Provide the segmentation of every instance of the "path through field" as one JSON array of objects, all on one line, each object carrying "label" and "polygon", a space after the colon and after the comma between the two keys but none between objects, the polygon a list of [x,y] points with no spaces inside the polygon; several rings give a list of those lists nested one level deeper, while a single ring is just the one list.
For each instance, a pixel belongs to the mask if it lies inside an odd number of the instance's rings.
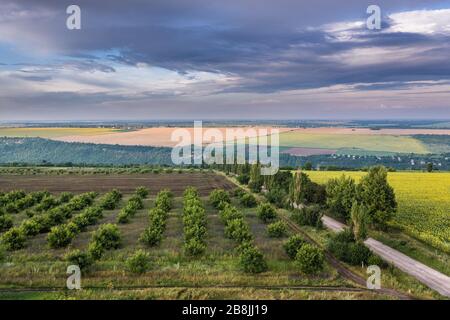
[{"label": "path through field", "polygon": [[[380,242],[372,238],[368,238],[364,243],[369,249],[382,258],[382,259],[398,268],[404,272],[414,277],[427,286],[445,296],[450,297],[450,277],[447,276],[431,268]],[[325,226],[331,230],[337,232],[344,230],[345,225],[325,215],[322,219]]]}]

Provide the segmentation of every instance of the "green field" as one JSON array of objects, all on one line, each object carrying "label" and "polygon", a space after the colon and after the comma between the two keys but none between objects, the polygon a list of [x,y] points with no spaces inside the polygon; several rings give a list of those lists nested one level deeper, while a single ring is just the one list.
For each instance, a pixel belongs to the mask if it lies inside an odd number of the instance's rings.
[{"label": "green field", "polygon": [[[392,172],[388,174],[388,180],[394,189],[398,203],[398,211],[392,223],[404,230],[408,234],[448,253],[450,252],[450,173],[430,173],[408,172]],[[337,177],[344,174],[358,180],[366,173],[362,172],[328,172],[312,171],[308,173],[312,180],[321,183],[326,183],[329,179]]]},{"label": "green field", "polygon": [[72,136],[83,135],[81,136],[98,135],[112,133],[122,131],[117,129],[105,128],[73,128],[67,127],[59,128],[55,127],[41,128],[24,127],[20,128],[0,128],[0,137],[33,137],[50,138],[54,138],[66,136]]},{"label": "green field", "polygon": [[[367,153],[375,153],[380,155],[394,153],[408,153],[425,154],[430,152],[425,144],[414,138],[407,136],[383,135],[349,134],[329,134],[303,133],[294,131],[280,133],[280,146],[285,147],[323,148],[324,149],[353,149],[353,151],[363,155]],[[344,150],[340,153],[345,153]]]}]

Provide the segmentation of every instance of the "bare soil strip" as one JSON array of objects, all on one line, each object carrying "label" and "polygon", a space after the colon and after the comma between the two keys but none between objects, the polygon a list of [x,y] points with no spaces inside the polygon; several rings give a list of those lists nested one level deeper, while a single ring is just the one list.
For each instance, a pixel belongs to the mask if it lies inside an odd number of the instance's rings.
[{"label": "bare soil strip", "polygon": [[176,196],[182,195],[187,186],[192,186],[197,188],[202,196],[208,195],[210,191],[216,188],[221,188],[227,190],[234,188],[234,185],[223,177],[212,173],[184,173],[180,174],[175,173],[147,174],[129,174],[107,175],[64,175],[58,176],[6,175],[0,176],[0,191],[8,191],[16,189],[22,189],[26,191],[33,191],[46,190],[53,193],[66,192],[82,193],[91,191],[106,192],[112,189],[117,189],[124,193],[132,193],[137,187],[142,186],[149,188],[152,194],[156,194],[160,190],[166,188],[170,189]]}]

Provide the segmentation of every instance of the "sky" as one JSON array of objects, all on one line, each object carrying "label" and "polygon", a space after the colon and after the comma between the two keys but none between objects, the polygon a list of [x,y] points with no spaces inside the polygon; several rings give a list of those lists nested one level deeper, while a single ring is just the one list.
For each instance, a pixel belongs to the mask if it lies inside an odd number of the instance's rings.
[{"label": "sky", "polygon": [[[0,0],[0,121],[141,120],[171,119],[175,120],[246,119],[450,119],[450,1],[416,0],[314,0],[148,0],[41,0]],[[81,7],[81,30],[68,30],[66,8],[73,3]],[[369,30],[366,25],[368,5],[380,6],[382,18],[381,30]]]}]

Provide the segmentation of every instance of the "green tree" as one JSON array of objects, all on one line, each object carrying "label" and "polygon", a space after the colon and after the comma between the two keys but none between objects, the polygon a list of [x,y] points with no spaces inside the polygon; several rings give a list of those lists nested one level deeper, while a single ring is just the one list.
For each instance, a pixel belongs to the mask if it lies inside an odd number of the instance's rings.
[{"label": "green tree", "polygon": [[317,273],[323,269],[324,265],[324,256],[322,250],[310,244],[306,243],[299,248],[295,257],[295,262],[299,267],[301,271],[307,274],[313,274]]},{"label": "green tree", "polygon": [[360,183],[357,188],[357,196],[359,203],[363,205],[367,210],[367,212],[370,217],[372,222],[376,225],[383,228],[386,227],[387,223],[397,211],[397,204],[394,191],[387,181],[387,171],[385,167],[381,166],[377,166],[371,168],[366,176],[362,178]]},{"label": "green tree", "polygon": [[263,182],[263,178],[261,175],[261,166],[259,163],[251,166],[250,173],[250,177],[249,184],[248,184],[250,188],[253,192],[260,192],[264,181]]},{"label": "green tree", "polygon": [[355,201],[353,204],[351,211],[351,227],[354,237],[358,241],[363,241],[367,238],[368,230],[368,225],[370,221],[370,217],[368,215],[364,206],[359,204]]},{"label": "green tree", "polygon": [[432,172],[433,170],[433,163],[429,162],[431,163],[427,163],[427,172]]},{"label": "green tree", "polygon": [[346,220],[350,219],[350,214],[352,207],[353,203],[356,198],[356,185],[353,179],[344,175],[343,174],[340,178],[332,179],[327,183],[326,188],[326,192],[327,196],[326,203],[331,213]]}]

